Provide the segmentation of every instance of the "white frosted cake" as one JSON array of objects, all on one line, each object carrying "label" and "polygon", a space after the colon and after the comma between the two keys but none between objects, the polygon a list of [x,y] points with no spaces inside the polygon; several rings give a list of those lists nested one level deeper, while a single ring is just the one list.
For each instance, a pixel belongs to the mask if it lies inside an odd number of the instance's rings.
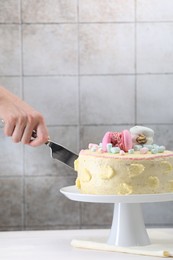
[{"label": "white frosted cake", "polygon": [[114,194],[120,195],[139,194],[168,193],[173,191],[173,151],[167,151],[164,146],[153,144],[153,139],[154,133],[152,129],[141,126],[136,126],[128,130],[123,130],[121,133],[117,132],[107,132],[103,138],[102,143],[98,144],[89,144],[89,148],[80,151],[78,159],[75,162],[75,169],[77,172],[76,186],[82,193],[107,195]]}]

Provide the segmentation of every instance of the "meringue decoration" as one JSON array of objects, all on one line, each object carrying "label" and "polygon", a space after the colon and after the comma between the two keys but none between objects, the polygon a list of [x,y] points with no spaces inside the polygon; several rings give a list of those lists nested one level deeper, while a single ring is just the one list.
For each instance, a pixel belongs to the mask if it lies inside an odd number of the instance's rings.
[{"label": "meringue decoration", "polygon": [[151,144],[153,143],[154,131],[150,128],[142,126],[135,126],[131,128],[130,127],[130,132],[132,137],[132,141],[133,145],[138,145]]}]

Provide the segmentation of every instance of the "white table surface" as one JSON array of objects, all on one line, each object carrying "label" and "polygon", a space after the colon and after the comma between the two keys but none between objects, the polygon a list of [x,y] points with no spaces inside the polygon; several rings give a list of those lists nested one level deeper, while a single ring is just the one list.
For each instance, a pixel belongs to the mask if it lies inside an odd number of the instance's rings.
[{"label": "white table surface", "polygon": [[0,232],[0,260],[58,260],[62,259],[79,260],[83,260],[87,259],[91,260],[95,259],[95,260],[99,259],[100,260],[105,259],[114,260],[112,259],[125,260],[135,259],[140,260],[141,259],[147,260],[160,259],[162,258],[150,256],[143,256],[124,253],[101,251],[76,248],[71,246],[72,239],[85,239],[91,237],[98,237],[102,236],[106,238],[109,234],[109,230],[60,230],[54,231],[50,231],[12,231]]}]

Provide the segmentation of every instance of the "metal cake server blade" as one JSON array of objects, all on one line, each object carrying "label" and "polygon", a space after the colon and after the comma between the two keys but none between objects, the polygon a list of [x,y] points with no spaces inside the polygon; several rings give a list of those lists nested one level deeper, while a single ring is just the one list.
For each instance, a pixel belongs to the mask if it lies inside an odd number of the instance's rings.
[{"label": "metal cake server blade", "polygon": [[[63,146],[54,142],[49,139],[45,144],[50,147],[51,153],[51,157],[60,161],[61,162],[74,169],[74,162],[78,157],[79,156],[75,153],[69,150]],[[36,138],[37,136],[37,134],[35,130],[33,130],[32,137],[32,138]]]},{"label": "metal cake server blade", "polygon": [[70,167],[74,169],[74,162],[78,157],[78,155],[64,147],[59,144],[56,143],[49,140],[46,144],[46,145],[50,147],[51,153],[52,158],[56,159]]},{"label": "metal cake server blade", "polygon": [[[51,153],[51,157],[60,161],[61,162],[74,169],[74,162],[78,157],[78,155],[71,151],[66,148],[65,147],[50,140],[48,140],[45,144],[50,147]],[[32,136],[33,139],[37,137],[37,132],[34,130],[33,129]],[[0,122],[0,127],[3,127],[4,125],[4,120],[1,119]]]}]

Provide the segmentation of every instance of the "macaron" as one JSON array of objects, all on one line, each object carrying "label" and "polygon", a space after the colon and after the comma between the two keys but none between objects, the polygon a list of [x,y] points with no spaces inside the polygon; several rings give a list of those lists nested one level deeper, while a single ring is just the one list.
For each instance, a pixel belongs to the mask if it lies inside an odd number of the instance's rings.
[{"label": "macaron", "polygon": [[107,144],[112,142],[113,146],[118,147],[126,152],[130,149],[131,149],[133,145],[132,140],[131,134],[128,130],[124,130],[121,132],[106,132],[102,140],[102,150],[105,152],[107,152]]},{"label": "macaron", "polygon": [[110,143],[111,143],[111,132],[106,132],[102,140],[102,149],[105,153],[107,150],[107,144]]},{"label": "macaron", "polygon": [[128,150],[132,149],[133,146],[132,139],[130,131],[126,130],[123,130],[122,133],[123,138],[124,148],[123,150],[126,152],[128,152]]}]

